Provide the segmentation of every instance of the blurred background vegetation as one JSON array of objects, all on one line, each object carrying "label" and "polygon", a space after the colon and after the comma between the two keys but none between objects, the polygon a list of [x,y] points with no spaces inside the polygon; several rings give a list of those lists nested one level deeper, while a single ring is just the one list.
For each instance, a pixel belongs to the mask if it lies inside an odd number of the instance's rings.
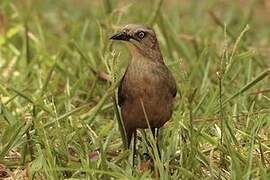
[{"label": "blurred background vegetation", "polygon": [[[1,0],[0,5],[0,178],[15,179],[107,179],[111,178],[133,179],[157,178],[157,171],[161,179],[269,179],[270,153],[269,131],[270,119],[270,55],[270,0],[207,0],[203,1],[191,0],[160,0],[154,1],[132,0],[55,0]],[[112,44],[109,38],[117,29],[128,23],[146,24],[155,28],[165,60],[177,80],[178,92],[173,118],[162,130],[160,143],[162,159],[155,158],[150,166],[139,154],[136,160],[137,166],[132,167],[129,152],[123,150],[112,98],[116,92],[115,88],[125,69],[129,56],[127,49],[119,43]],[[148,148],[142,135],[138,145],[140,155]]]}]

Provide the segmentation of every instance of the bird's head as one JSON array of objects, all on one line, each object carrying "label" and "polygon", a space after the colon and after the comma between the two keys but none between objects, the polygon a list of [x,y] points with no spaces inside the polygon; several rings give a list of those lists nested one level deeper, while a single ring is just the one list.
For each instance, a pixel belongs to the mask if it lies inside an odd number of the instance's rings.
[{"label": "bird's head", "polygon": [[119,40],[127,42],[129,48],[132,54],[136,54],[138,53],[151,59],[162,60],[162,57],[156,35],[153,29],[145,26],[133,24],[127,24],[129,25],[124,26],[121,30],[110,38],[110,39],[115,40]]}]

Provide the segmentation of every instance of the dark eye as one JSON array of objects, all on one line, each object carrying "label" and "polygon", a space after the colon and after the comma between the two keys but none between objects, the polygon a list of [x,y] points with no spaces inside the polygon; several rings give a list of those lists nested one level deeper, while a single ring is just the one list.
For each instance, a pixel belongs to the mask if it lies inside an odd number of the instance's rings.
[{"label": "dark eye", "polygon": [[141,32],[138,33],[138,37],[141,39],[143,39],[145,37],[145,33],[141,31]]}]

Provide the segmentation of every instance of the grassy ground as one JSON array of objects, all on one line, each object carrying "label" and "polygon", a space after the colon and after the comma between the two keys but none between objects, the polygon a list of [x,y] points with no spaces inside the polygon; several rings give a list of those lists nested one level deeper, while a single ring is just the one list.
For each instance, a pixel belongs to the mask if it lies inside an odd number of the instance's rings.
[{"label": "grassy ground", "polygon": [[[220,1],[208,0],[199,3],[197,0],[139,1],[102,0],[104,1],[66,0],[23,0],[19,1],[1,0],[0,5],[0,178],[19,179],[26,177],[33,179],[107,179],[111,178],[134,179],[156,178],[158,173],[161,179],[270,179],[270,144],[269,140],[270,112],[270,34],[269,23],[270,3],[266,0],[224,0]],[[131,166],[131,153],[123,150],[113,99],[115,87],[125,68],[129,55],[126,48],[120,43],[113,43],[108,39],[120,26],[128,23],[151,24],[157,33],[166,63],[172,71],[177,81],[178,91],[173,117],[162,130],[159,143],[162,156],[161,160],[154,155],[154,161],[151,166],[141,155],[149,148],[141,132],[138,148],[140,153],[136,159],[136,168]]]}]

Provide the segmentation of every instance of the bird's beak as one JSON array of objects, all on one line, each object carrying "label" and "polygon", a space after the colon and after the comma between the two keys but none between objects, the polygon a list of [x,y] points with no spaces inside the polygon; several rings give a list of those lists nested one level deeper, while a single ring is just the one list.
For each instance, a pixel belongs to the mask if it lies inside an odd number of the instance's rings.
[{"label": "bird's beak", "polygon": [[129,41],[131,37],[126,33],[124,32],[119,32],[117,33],[111,37],[109,38],[113,40],[118,40]]}]

